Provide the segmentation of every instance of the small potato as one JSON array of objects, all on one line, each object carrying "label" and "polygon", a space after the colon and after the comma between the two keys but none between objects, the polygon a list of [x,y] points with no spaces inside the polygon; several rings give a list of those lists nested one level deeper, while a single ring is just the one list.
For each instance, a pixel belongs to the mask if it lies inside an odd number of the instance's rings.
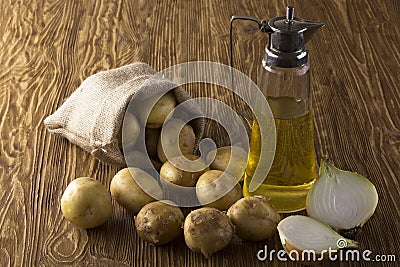
[{"label": "small potato", "polygon": [[118,136],[117,136],[119,144],[119,147],[122,151],[123,147],[124,149],[131,148],[135,145],[140,134],[140,126],[138,121],[136,117],[132,114],[126,111],[124,120],[120,130],[119,131]]},{"label": "small potato", "polygon": [[215,157],[213,161],[210,166],[211,169],[219,170],[227,172],[236,178],[243,180],[243,175],[246,167],[247,161],[247,154],[242,148],[235,146],[227,146],[218,148],[216,151],[211,151],[207,156],[207,160],[211,160],[214,153],[216,153]]},{"label": "small potato", "polygon": [[184,216],[181,210],[176,206],[171,205],[161,201],[157,201],[148,204],[143,207],[135,218],[135,226],[138,234],[141,238],[150,243],[156,245],[161,245],[167,243],[171,241],[181,234],[182,230],[182,225],[184,220]]},{"label": "small potato", "polygon": [[146,128],[145,131],[145,142],[147,153],[149,156],[156,159],[158,157],[157,152],[157,146],[159,137],[161,130],[160,128],[153,128],[155,129],[150,128]]},{"label": "small potato", "polygon": [[229,208],[227,215],[235,226],[235,231],[236,235],[245,240],[252,241],[258,241],[266,239],[272,236],[277,230],[277,225],[280,220],[280,216],[278,212],[272,208],[272,207],[264,197],[260,197],[246,197],[239,200]]},{"label": "small potato", "polygon": [[[176,119],[172,119],[166,123],[158,141],[157,150],[158,156],[161,162],[165,162],[168,160],[165,151],[169,151],[171,155],[171,158],[178,156],[181,154],[185,155],[186,154],[191,154],[194,152],[196,137],[193,129],[189,124],[185,124],[182,129],[179,133],[179,140],[175,134],[179,125],[183,123],[181,120]],[[165,135],[164,136],[165,143],[162,144],[161,139],[161,135]],[[177,149],[173,149],[178,147],[176,142],[179,141],[179,145],[180,153]]]},{"label": "small potato", "polygon": [[147,119],[146,126],[146,127],[151,128],[160,128],[163,124],[167,117],[174,108],[176,105],[176,100],[174,95],[173,92],[168,92],[168,93],[161,97],[153,107]]},{"label": "small potato", "polygon": [[214,208],[205,207],[192,211],[186,218],[184,224],[184,238],[186,244],[192,251],[202,253],[207,259],[212,254],[225,247],[230,243],[233,235],[233,226],[228,217],[222,212]]},{"label": "small potato", "polygon": [[[134,168],[125,168],[119,171],[113,178],[110,185],[110,189],[112,197],[123,207],[128,210],[134,213],[134,214],[138,213],[141,208],[147,204],[156,200],[153,196],[154,196],[158,199],[162,199],[162,190],[157,182],[151,175],[144,171],[138,168]],[[148,188],[151,195],[147,194],[137,183],[133,177],[140,179],[146,189]]]},{"label": "small potato", "polygon": [[61,211],[66,219],[76,225],[85,228],[93,228],[99,226],[107,221],[107,219],[111,216],[112,208],[111,196],[107,189],[98,181],[88,177],[82,177],[74,180],[68,185],[61,198]]},{"label": "small potato", "polygon": [[[182,156],[176,157],[164,163],[161,168],[160,173],[161,178],[165,180],[174,184],[182,186],[191,187],[195,186],[199,177],[205,172],[209,170],[208,166],[198,156],[192,155],[186,155]],[[189,167],[200,171],[193,172],[187,171],[183,171],[184,160],[185,158],[192,161]]]},{"label": "small potato", "polygon": [[[222,211],[226,211],[230,206],[242,197],[242,190],[241,185],[237,184],[237,179],[225,172],[217,170],[210,170],[201,175],[198,180],[196,186],[196,194],[198,199],[200,203],[204,206],[212,207]],[[228,186],[233,185],[231,184],[236,183],[234,187],[224,195],[224,192],[228,191]]]}]

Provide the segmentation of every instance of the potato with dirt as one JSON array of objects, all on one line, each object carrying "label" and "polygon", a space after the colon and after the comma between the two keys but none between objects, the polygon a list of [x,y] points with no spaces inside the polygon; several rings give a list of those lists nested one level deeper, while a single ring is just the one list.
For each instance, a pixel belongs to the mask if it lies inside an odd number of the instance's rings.
[{"label": "potato with dirt", "polygon": [[[147,204],[162,198],[163,195],[162,190],[157,181],[149,174],[143,170],[136,168],[131,167],[129,168],[125,168],[119,171],[113,178],[110,185],[110,189],[112,197],[116,200],[119,205],[135,214],[138,213],[140,209]],[[143,187],[150,190],[146,192],[141,188]],[[139,180],[141,184],[140,187],[138,183],[135,179]]]},{"label": "potato with dirt", "polygon": [[239,200],[228,209],[227,215],[235,226],[235,234],[244,240],[253,241],[259,241],[272,237],[277,230],[277,225],[280,220],[280,215],[268,202],[265,197],[256,196],[254,197],[246,197]]},{"label": "potato with dirt", "polygon": [[184,221],[184,216],[181,210],[176,206],[174,206],[172,202],[157,201],[145,205],[139,212],[135,218],[135,226],[139,237],[148,242],[155,245],[161,245],[170,242],[182,233],[182,225]]},{"label": "potato with dirt", "polygon": [[214,208],[206,207],[192,211],[186,218],[184,224],[184,236],[186,244],[192,251],[202,253],[207,259],[214,253],[226,247],[231,241],[233,234],[233,226],[226,214]]},{"label": "potato with dirt", "polygon": [[111,215],[112,211],[112,203],[110,194],[105,186],[98,181],[89,177],[81,177],[72,181],[65,190],[61,198],[61,209],[62,213],[66,219],[74,224],[83,228],[93,228],[101,225],[106,222]]},{"label": "potato with dirt", "polygon": [[[195,155],[189,155],[180,156],[173,158],[162,165],[160,172],[160,176],[164,181],[172,183],[178,185],[187,187],[191,187],[195,186],[199,177],[205,172],[209,170],[208,166],[204,162],[202,159]],[[186,165],[186,168],[190,168],[196,171],[184,170]]]},{"label": "potato with dirt", "polygon": [[196,184],[196,194],[199,201],[201,205],[215,208],[222,211],[226,211],[230,206],[242,197],[242,188],[238,183],[237,179],[232,176],[226,172],[218,170],[210,170],[201,175],[198,180]]},{"label": "potato with dirt", "polygon": [[[168,159],[166,154],[166,150],[169,158],[173,158],[182,155],[191,154],[195,153],[194,152],[196,137],[193,128],[189,125],[178,119],[171,119],[166,122],[162,129],[161,134],[158,141],[157,148],[157,153],[159,158],[162,163],[166,162]],[[182,125],[184,125],[179,133],[178,133],[177,129]]]}]

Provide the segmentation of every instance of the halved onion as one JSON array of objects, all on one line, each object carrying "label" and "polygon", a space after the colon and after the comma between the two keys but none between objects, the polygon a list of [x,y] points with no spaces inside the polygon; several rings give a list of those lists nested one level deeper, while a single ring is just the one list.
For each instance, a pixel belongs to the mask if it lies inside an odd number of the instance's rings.
[{"label": "halved onion", "polygon": [[282,245],[288,254],[291,255],[291,251],[295,250],[300,253],[304,251],[311,251],[315,252],[315,255],[324,255],[330,251],[334,252],[343,248],[354,248],[358,247],[358,242],[345,238],[326,225],[310,217],[299,215],[295,215],[284,218],[277,227]]},{"label": "halved onion", "polygon": [[341,233],[345,234],[345,232],[353,229],[357,229],[363,225],[373,214],[376,208],[378,201],[378,195],[375,186],[366,178],[356,173],[341,170],[337,168],[331,163],[327,159],[323,159],[319,171],[319,177],[313,185],[308,194],[306,203],[308,215],[330,226]]}]

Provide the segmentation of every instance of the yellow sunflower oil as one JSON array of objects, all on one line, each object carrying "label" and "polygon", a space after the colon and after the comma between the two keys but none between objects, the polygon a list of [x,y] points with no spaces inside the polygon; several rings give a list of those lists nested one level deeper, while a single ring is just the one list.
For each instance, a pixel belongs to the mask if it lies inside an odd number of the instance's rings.
[{"label": "yellow sunflower oil", "polygon": [[258,122],[254,119],[250,141],[250,148],[248,162],[245,174],[244,185],[244,196],[262,195],[269,199],[274,208],[280,212],[294,212],[305,208],[307,194],[310,188],[317,177],[314,144],[312,113],[304,102],[291,97],[284,97],[269,97],[267,98],[274,116],[276,128],[276,150],[271,169],[264,181],[254,192],[249,192],[248,188],[256,167],[263,162],[259,161],[261,146],[261,136]]}]

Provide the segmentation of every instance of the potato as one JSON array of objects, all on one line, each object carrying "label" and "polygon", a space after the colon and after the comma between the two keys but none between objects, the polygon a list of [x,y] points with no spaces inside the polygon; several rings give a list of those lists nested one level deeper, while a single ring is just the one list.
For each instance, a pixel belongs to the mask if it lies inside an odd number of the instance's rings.
[{"label": "potato", "polygon": [[[118,204],[135,214],[138,213],[141,208],[147,204],[156,200],[153,196],[154,196],[158,199],[161,199],[163,194],[162,190],[157,182],[151,175],[144,171],[138,168],[129,167],[131,168],[125,168],[119,171],[113,178],[110,185],[110,189],[112,197],[116,200]],[[150,189],[149,193],[152,195],[147,194],[138,184],[133,177],[138,177],[145,186]]]},{"label": "potato", "polygon": [[[205,172],[209,170],[208,166],[197,156],[188,154],[190,155],[180,156],[176,157],[164,163],[161,168],[160,173],[161,178],[171,183],[182,186],[191,187],[195,186],[199,177]],[[184,164],[183,162],[184,158],[194,161],[189,166],[200,171],[193,172],[187,171],[183,171],[180,166]]]},{"label": "potato", "polygon": [[227,187],[233,183],[237,183],[237,179],[225,172],[218,170],[210,170],[201,175],[198,180],[196,186],[196,194],[198,199],[200,203],[204,206],[212,207],[223,211],[227,210],[230,206],[242,197],[242,189],[240,185],[236,184],[229,192],[224,195],[223,191],[224,192],[229,189]]},{"label": "potato", "polygon": [[[194,152],[196,137],[193,129],[189,124],[185,124],[182,129],[179,133],[179,140],[175,134],[178,126],[184,122],[177,119],[171,119],[166,123],[158,141],[157,150],[158,156],[161,162],[165,162],[168,160],[165,151],[169,151],[171,155],[172,154],[170,158],[172,158],[180,155],[191,154]],[[165,135],[166,142],[163,144],[161,144],[161,135]],[[181,152],[172,148],[178,147],[176,142],[179,141],[179,147]]]},{"label": "potato", "polygon": [[186,245],[193,251],[202,253],[207,259],[212,254],[228,245],[232,239],[233,233],[233,226],[228,217],[222,212],[213,208],[205,207],[192,211],[186,218],[184,224],[184,237]]},{"label": "potato", "polygon": [[275,210],[273,208],[264,197],[256,197],[246,197],[239,200],[230,207],[227,213],[227,215],[235,226],[235,231],[236,235],[245,240],[254,241],[258,241],[266,239],[272,236],[277,230],[277,225],[281,219],[279,213]]},{"label": "potato", "polygon": [[184,216],[181,210],[176,206],[159,201],[147,204],[143,207],[135,218],[135,226],[138,234],[141,238],[150,243],[156,245],[161,245],[167,243],[171,241],[181,234],[182,230],[182,224],[184,220]]},{"label": "potato", "polygon": [[155,159],[158,157],[157,152],[157,146],[159,137],[161,130],[160,128],[153,128],[155,129],[150,128],[146,128],[145,131],[145,142],[147,153],[149,156]]},{"label": "potato", "polygon": [[[244,172],[246,167],[247,161],[247,154],[242,148],[235,146],[224,146],[226,147],[221,147],[215,150],[210,152],[207,156],[208,163],[210,162],[214,153],[216,153],[215,157],[210,166],[211,169],[219,170],[227,172],[236,178],[243,180]],[[229,165],[230,160],[231,164]]]},{"label": "potato", "polygon": [[161,97],[153,107],[147,119],[146,126],[146,127],[151,128],[160,128],[163,124],[167,117],[170,113],[175,108],[176,104],[176,100],[174,95],[173,92],[168,92],[168,93]]},{"label": "potato", "polygon": [[107,221],[107,219],[111,216],[112,210],[112,203],[110,194],[106,188],[98,181],[88,177],[81,177],[72,181],[65,190],[61,198],[61,209],[62,213],[67,220],[78,226],[85,228],[93,228],[99,226]]},{"label": "potato", "polygon": [[140,125],[136,117],[132,114],[126,111],[125,116],[125,117],[117,136],[119,144],[119,147],[122,151],[123,147],[124,149],[131,148],[135,145],[140,134]]}]

